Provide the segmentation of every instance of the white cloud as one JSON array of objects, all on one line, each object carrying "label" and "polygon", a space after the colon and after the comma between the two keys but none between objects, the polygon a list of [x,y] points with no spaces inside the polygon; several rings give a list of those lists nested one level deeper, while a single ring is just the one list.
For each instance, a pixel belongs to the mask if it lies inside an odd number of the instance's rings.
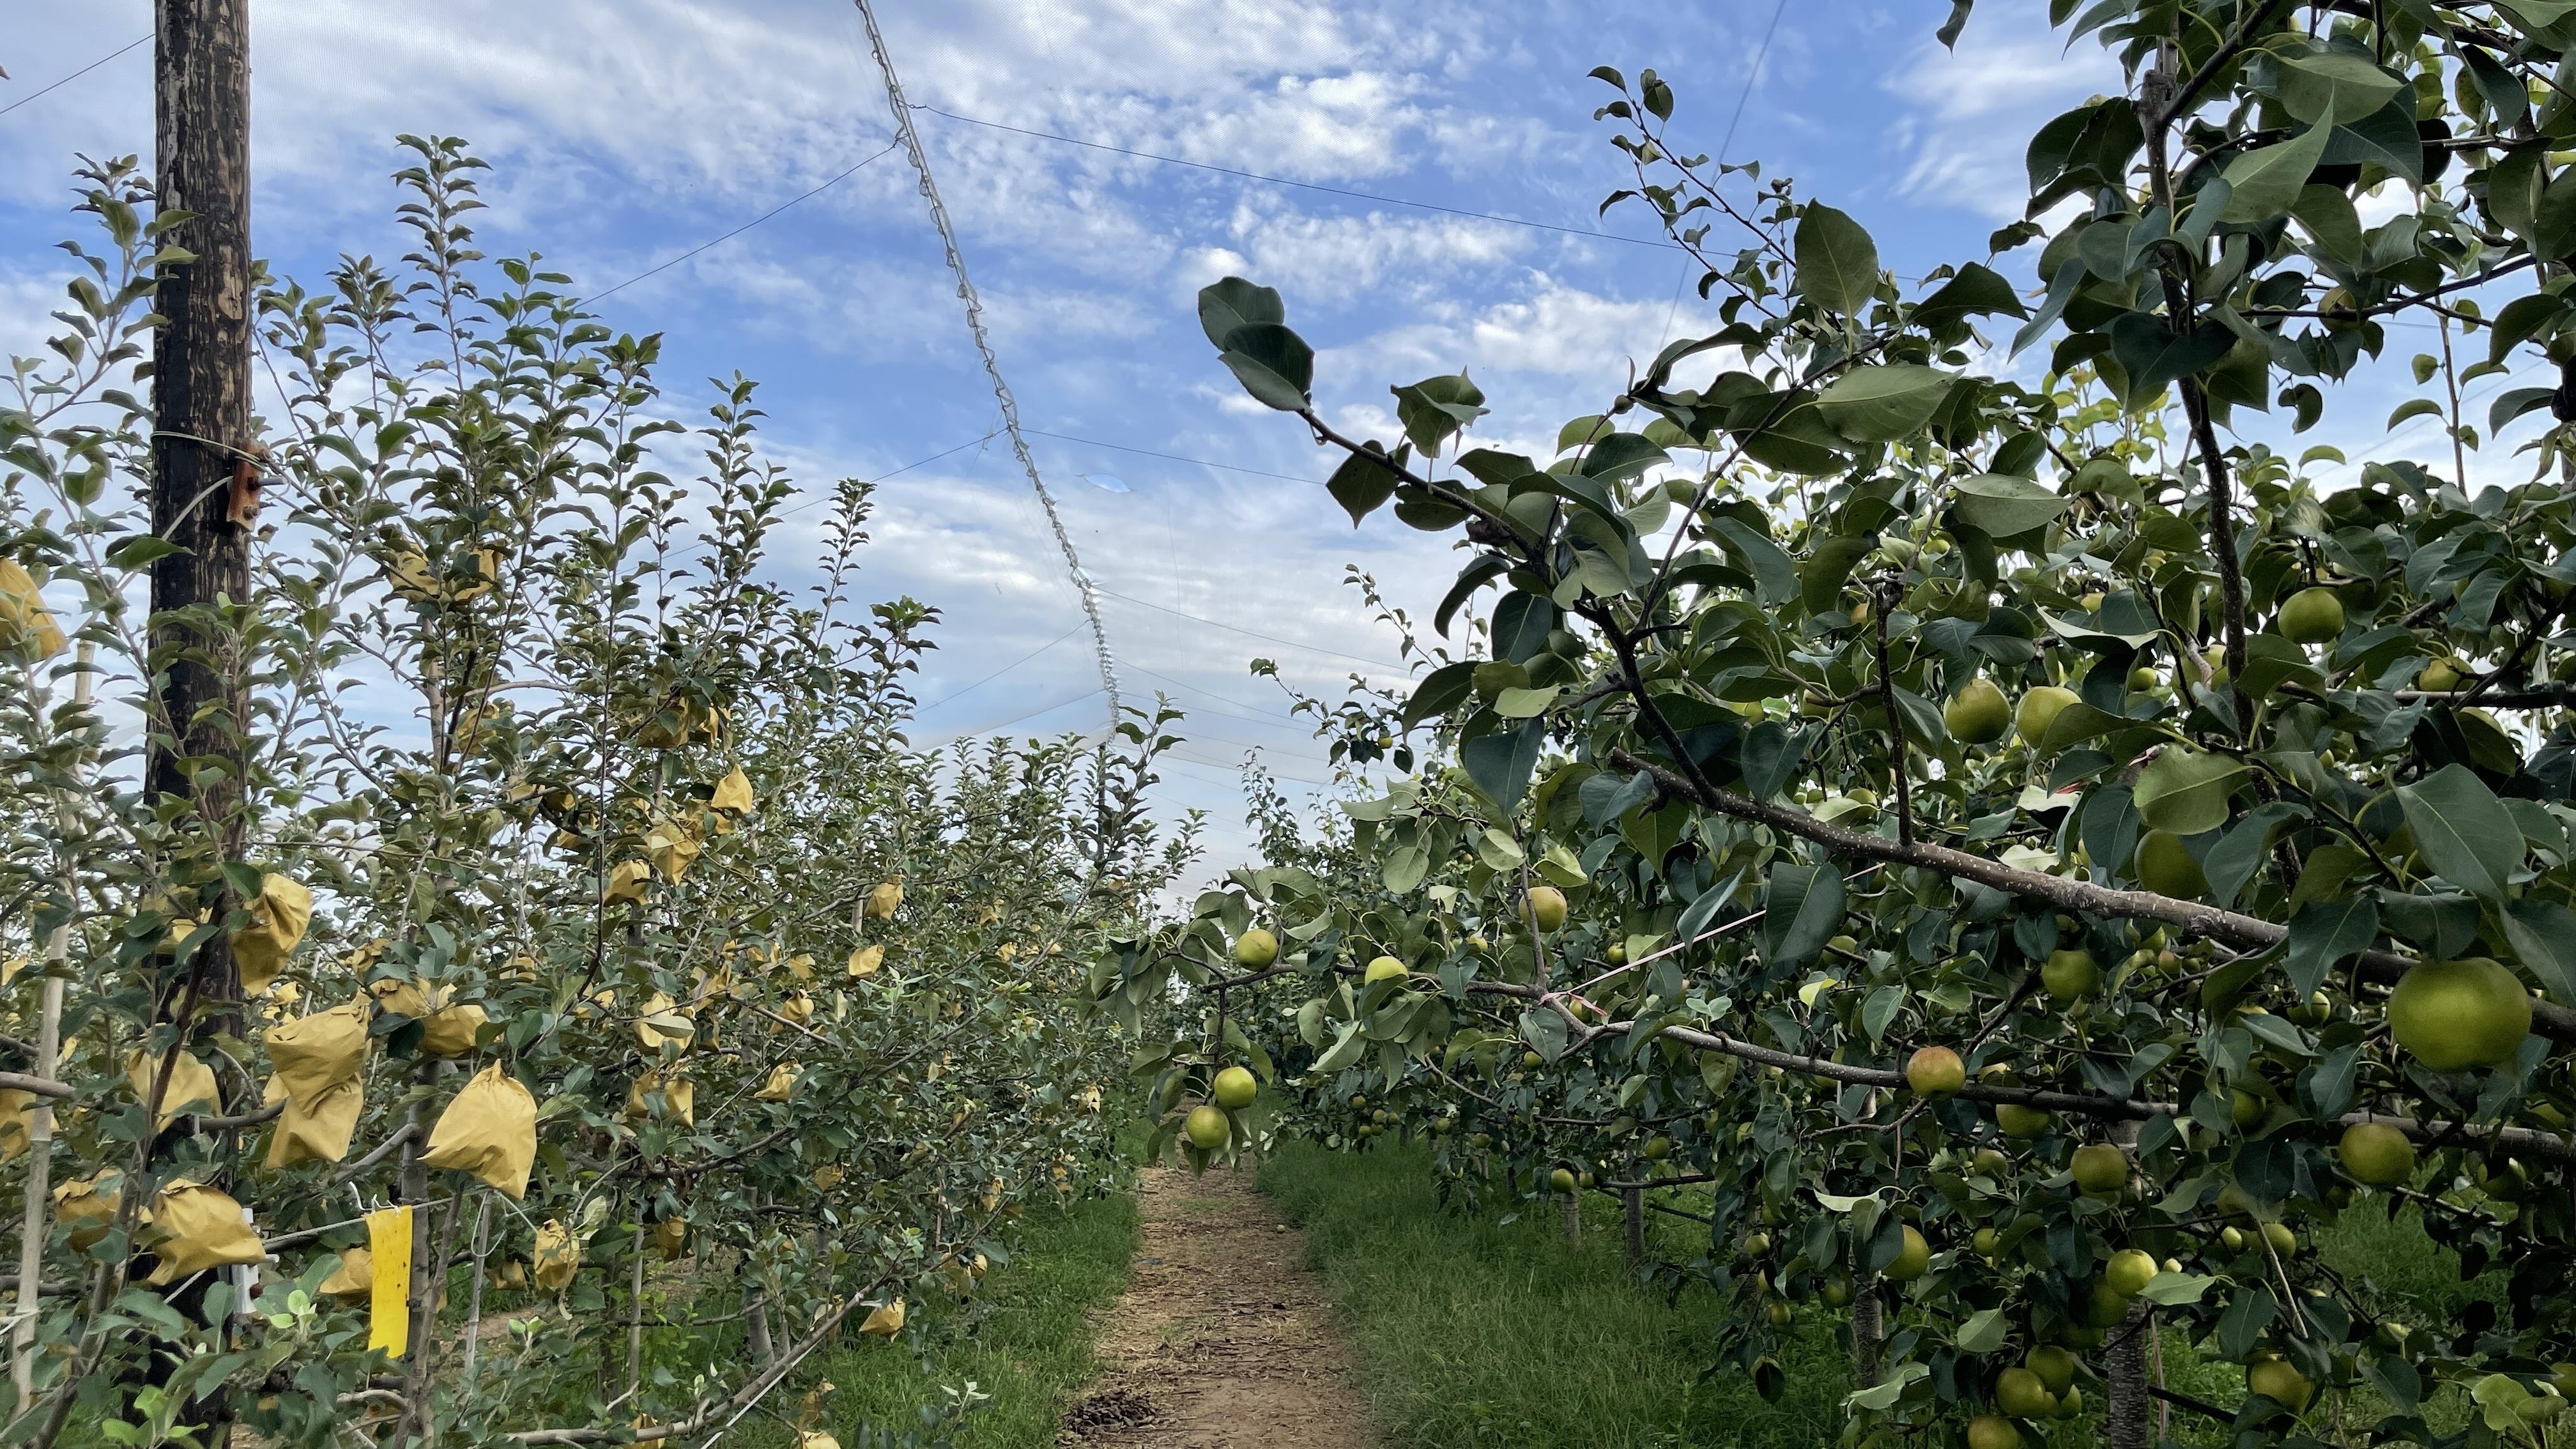
[{"label": "white cloud", "polygon": [[1906,109],[1888,130],[1893,150],[1908,159],[1894,189],[1900,197],[1925,205],[1967,209],[1998,220],[2018,219],[2030,194],[2025,156],[2028,139],[2040,124],[2096,93],[2119,93],[2124,85],[2115,60],[2097,44],[2081,40],[2070,53],[2054,35],[1992,22],[1970,24],[1953,53],[1927,38],[1883,83]]}]

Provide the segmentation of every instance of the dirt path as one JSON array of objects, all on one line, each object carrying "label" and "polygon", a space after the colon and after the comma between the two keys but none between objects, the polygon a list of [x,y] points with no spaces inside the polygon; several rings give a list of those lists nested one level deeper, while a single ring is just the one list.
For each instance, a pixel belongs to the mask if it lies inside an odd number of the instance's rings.
[{"label": "dirt path", "polygon": [[1060,1445],[1097,1449],[1364,1449],[1373,1442],[1353,1374],[1352,1356],[1333,1323],[1318,1282],[1303,1266],[1303,1234],[1283,1225],[1274,1206],[1254,1189],[1252,1173],[1214,1170],[1195,1180],[1183,1169],[1157,1166],[1144,1173],[1140,1202],[1142,1241],[1126,1291],[1099,1324],[1100,1376],[1066,1414]]}]

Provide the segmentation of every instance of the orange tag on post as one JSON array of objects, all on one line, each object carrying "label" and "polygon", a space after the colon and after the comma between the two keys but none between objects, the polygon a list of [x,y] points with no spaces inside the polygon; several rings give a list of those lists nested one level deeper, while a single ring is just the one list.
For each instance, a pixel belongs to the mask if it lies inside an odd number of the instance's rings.
[{"label": "orange tag on post", "polygon": [[413,1207],[405,1205],[366,1214],[372,1268],[369,1349],[383,1349],[395,1360],[405,1356],[408,1349],[413,1240]]}]

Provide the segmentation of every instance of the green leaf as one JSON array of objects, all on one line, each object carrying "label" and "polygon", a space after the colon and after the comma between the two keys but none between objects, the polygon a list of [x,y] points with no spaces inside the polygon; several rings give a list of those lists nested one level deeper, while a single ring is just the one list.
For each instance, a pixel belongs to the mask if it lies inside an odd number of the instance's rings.
[{"label": "green leaf", "polygon": [[1523,1011],[1518,1023],[1520,1035],[1524,1042],[1548,1061],[1553,1062],[1562,1056],[1567,1046],[1567,1030],[1565,1021],[1556,1011],[1534,1007]]},{"label": "green leaf", "polygon": [[1436,630],[1445,637],[1457,611],[1485,584],[1509,570],[1509,561],[1495,555],[1487,554],[1480,557],[1463,570],[1436,610],[1434,620]]},{"label": "green leaf", "polygon": [[1480,736],[1460,746],[1461,763],[1477,789],[1506,813],[1516,808],[1529,784],[1543,738],[1542,722],[1531,719],[1516,729]]},{"label": "green leaf", "polygon": [[1198,297],[1199,316],[1209,341],[1221,350],[1229,346],[1228,338],[1239,328],[1253,323],[1284,323],[1284,305],[1279,292],[1237,276],[1229,276],[1200,290]]},{"label": "green leaf", "polygon": [[1961,1326],[1955,1340],[1957,1347],[1964,1352],[1974,1354],[1989,1353],[2003,1346],[2010,1328],[2004,1307],[1983,1309],[1969,1317]]},{"label": "green leaf", "polygon": [[1408,730],[1426,720],[1443,714],[1468,697],[1473,687],[1473,676],[1477,661],[1467,660],[1444,666],[1425,677],[1408,702],[1402,716],[1403,726]]},{"label": "green leaf", "polygon": [[2526,898],[2512,902],[2505,911],[2503,922],[2508,942],[2522,962],[2543,985],[2550,997],[2564,1005],[2576,1005],[2576,912],[2555,903]]},{"label": "green leaf", "polygon": [[1765,965],[1781,968],[1794,968],[1813,958],[1841,925],[1845,901],[1844,877],[1831,867],[1783,863],[1771,868],[1764,904]]},{"label": "green leaf", "polygon": [[1671,460],[1667,451],[1640,434],[1614,433],[1600,438],[1587,449],[1579,466],[1584,477],[1605,480],[1625,479],[1643,472],[1650,467],[1669,464]]},{"label": "green leaf", "polygon": [[1996,539],[2010,538],[2037,529],[2056,519],[2068,507],[2068,501],[2032,480],[2011,475],[1988,473],[1959,480],[1955,485],[1958,511],[1967,524]]},{"label": "green leaf", "polygon": [[1312,1071],[1328,1074],[1340,1071],[1356,1062],[1368,1044],[1363,1022],[1353,1021],[1342,1026],[1333,1044],[1314,1064]]},{"label": "green leaf", "polygon": [[2312,125],[2296,138],[2243,153],[2230,162],[2221,175],[2231,190],[2218,218],[2221,223],[2256,223],[2291,211],[2324,152],[2330,129],[2324,126]]},{"label": "green leaf", "polygon": [[1870,552],[1871,541],[1864,537],[1841,536],[1828,539],[1814,547],[1808,558],[1798,566],[1801,600],[1809,614],[1819,614],[1838,603],[1842,589],[1858,562]]},{"label": "green leaf", "polygon": [[1220,358],[1255,399],[1277,410],[1296,412],[1309,407],[1314,355],[1310,346],[1292,330],[1278,323],[1249,323],[1229,334]]},{"label": "green leaf", "polygon": [[2346,192],[2332,186],[2312,185],[2302,188],[2291,214],[2308,233],[2316,250],[2328,259],[2350,266],[2358,266],[2364,257],[2363,232],[2356,209]]},{"label": "green leaf", "polygon": [[2375,64],[2367,57],[2347,50],[2332,49],[2309,55],[2283,58],[2278,61],[2278,93],[2284,107],[2298,121],[2309,123],[2349,124],[2377,111],[2405,86],[2405,82]]},{"label": "green leaf", "polygon": [[1768,538],[1739,519],[1721,514],[1711,520],[1710,527],[1724,544],[1756,578],[1758,598],[1765,604],[1775,604],[1799,593],[1796,572],[1787,554]]},{"label": "green leaf", "polygon": [[1917,304],[1910,318],[1916,325],[1935,331],[1971,315],[2002,315],[2026,319],[2029,310],[2009,282],[1999,274],[1981,264],[1969,263],[1934,293]]},{"label": "green leaf", "polygon": [[2456,886],[2492,901],[2504,898],[2508,875],[2522,862],[2524,840],[2512,816],[2477,775],[2464,765],[2453,763],[2416,783],[2399,787],[2396,793],[2420,855],[2435,873]]},{"label": "green leaf", "polygon": [[1364,451],[1350,454],[1327,482],[1327,490],[1349,513],[1356,529],[1370,512],[1383,505],[1393,493],[1398,481],[1397,476],[1385,465],[1383,448],[1372,439],[1364,445]]},{"label": "green leaf", "polygon": [[1507,719],[1529,719],[1543,714],[1562,694],[1560,686],[1551,685],[1542,687],[1520,688],[1506,688],[1499,692],[1495,702],[1496,713]]},{"label": "green leaf", "polygon": [[2183,1273],[2160,1272],[2151,1280],[2139,1295],[2160,1306],[2171,1307],[2198,1302],[2210,1286],[2218,1281],[2215,1277]]},{"label": "green leaf", "polygon": [[1415,447],[1426,456],[1435,453],[1442,442],[1486,414],[1485,396],[1464,373],[1428,378],[1414,384],[1389,389],[1397,401],[1399,421]]},{"label": "green leaf", "polygon": [[1430,862],[1427,852],[1421,846],[1402,846],[1389,853],[1382,868],[1382,882],[1389,893],[1402,896],[1418,886],[1427,873]]},{"label": "green leaf", "polygon": [[1814,404],[1828,426],[1841,436],[1855,443],[1890,442],[1902,439],[1922,429],[1956,380],[1951,375],[1921,364],[1893,363],[1851,370],[1820,392]]},{"label": "green leaf", "polygon": [[2308,998],[2338,962],[2370,947],[2379,931],[2379,914],[2374,899],[2366,893],[2302,908],[2289,920],[2285,968],[2299,1000]]},{"label": "green leaf", "polygon": [[1811,203],[1803,214],[1792,245],[1799,293],[1828,312],[1848,316],[1856,314],[1866,303],[1877,285],[1879,265],[1878,251],[1866,230],[1846,213],[1821,203]]},{"label": "green leaf", "polygon": [[2249,769],[2243,762],[2227,756],[2169,746],[2144,768],[2135,784],[2134,803],[2149,828],[2168,830],[2178,835],[2195,835],[2223,826],[2229,818],[2228,798],[2235,783]]}]

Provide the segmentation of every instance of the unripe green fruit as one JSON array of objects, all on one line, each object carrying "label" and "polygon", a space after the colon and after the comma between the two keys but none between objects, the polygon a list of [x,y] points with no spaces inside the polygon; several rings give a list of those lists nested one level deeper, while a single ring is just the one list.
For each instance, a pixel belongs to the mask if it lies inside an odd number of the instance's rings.
[{"label": "unripe green fruit", "polygon": [[2057,1406],[2056,1396],[2050,1392],[2039,1375],[2028,1368],[2013,1367],[2003,1370],[1996,1380],[1994,1402],[2005,1414],[2021,1418],[2049,1418],[2054,1416]]},{"label": "unripe green fruit", "polygon": [[2248,1128],[2258,1123],[2268,1114],[2269,1104],[2265,1099],[2240,1088],[2230,1088],[2230,1116],[2232,1124],[2240,1128]]},{"label": "unripe green fruit", "polygon": [[1965,1064],[1954,1050],[1946,1046],[1933,1045],[1918,1049],[1909,1059],[1906,1068],[1907,1081],[1913,1091],[1927,1097],[1945,1097],[1954,1095],[1964,1087],[1966,1080]]},{"label": "unripe green fruit", "polygon": [[2021,1449],[2022,1441],[2020,1431],[2010,1420],[2002,1416],[1989,1414],[1975,1417],[1968,1424],[1966,1434],[1967,1449]]},{"label": "unripe green fruit", "polygon": [[1217,1074],[1214,1084],[1214,1096],[1219,1105],[1228,1110],[1240,1110],[1250,1105],[1257,1095],[1258,1083],[1253,1073],[1241,1066],[1229,1066]]},{"label": "unripe green fruit", "polygon": [[2314,644],[2334,639],[2343,631],[2345,620],[2342,603],[2333,590],[2322,587],[2310,587],[2295,594],[2281,606],[2278,619],[2279,630],[2286,637],[2301,644]]},{"label": "unripe green fruit", "polygon": [[2294,1412],[2304,1408],[2314,1389],[2313,1384],[2285,1359],[2267,1358],[2248,1366],[2246,1374],[2248,1392],[2271,1400]]},{"label": "unripe green fruit", "polygon": [[2446,1072],[2500,1066],[2512,1060],[2531,1027],[2531,997],[2513,973],[2487,957],[2443,962],[2423,961],[2410,968],[2392,991],[2385,1008],[2389,1026],[2401,1046],[2431,1070]]},{"label": "unripe green fruit", "polygon": [[2206,875],[2181,838],[2168,830],[2149,830],[2141,836],[2133,858],[2132,872],[2142,889],[2182,900],[2198,900],[2207,894],[2209,888]]},{"label": "unripe green fruit", "polygon": [[2220,1237],[2223,1246],[2230,1252],[2241,1252],[2247,1244],[2247,1239],[2242,1230],[2234,1226],[2229,1226],[2222,1229]]},{"label": "unripe green fruit", "polygon": [[2213,688],[2225,685],[2229,681],[2230,673],[2223,645],[2212,644],[2203,651],[2202,661],[2208,673],[2208,683]]},{"label": "unripe green fruit", "polygon": [[2438,692],[2449,692],[2457,689],[2462,677],[2457,665],[2449,659],[2434,659],[2420,672],[2415,685],[2420,690]]},{"label": "unripe green fruit", "polygon": [[2128,688],[2134,692],[2143,692],[2155,688],[2161,681],[2161,677],[2153,667],[2140,666],[2132,670],[2128,678]]},{"label": "unripe green fruit", "polygon": [[2134,1296],[2142,1292],[2158,1273],[2158,1266],[2152,1255],[2143,1250],[2132,1248],[2114,1254],[2105,1269],[2104,1279],[2116,1291],[2126,1296]]},{"label": "unripe green fruit", "polygon": [[1980,1227],[1972,1236],[1972,1248],[1979,1256],[1991,1259],[1997,1255],[2001,1247],[2001,1238],[1999,1233],[1991,1227]]},{"label": "unripe green fruit", "polygon": [[1369,962],[1364,975],[1364,986],[1369,986],[1386,979],[1403,980],[1408,974],[1405,964],[1393,956],[1381,955]]},{"label": "unripe green fruit", "polygon": [[2376,1186],[2398,1185],[2412,1181],[2418,1155],[2414,1144],[2401,1131],[2385,1123],[2363,1122],[2347,1127],[2337,1144],[2336,1153],[2345,1170],[2356,1180]]},{"label": "unripe green fruit", "polygon": [[1595,1185],[1595,1176],[1590,1170],[1577,1173],[1577,1183],[1580,1188],[1589,1189]]},{"label": "unripe green fruit", "polygon": [[1990,679],[1980,676],[1973,679],[1948,701],[1943,710],[1944,726],[1953,738],[1966,745],[1987,745],[2003,738],[2011,724],[2011,710],[2000,688]]},{"label": "unripe green fruit", "polygon": [[1766,1233],[1756,1232],[1747,1235],[1743,1241],[1743,1251],[1748,1256],[1759,1257],[1767,1253],[1770,1247],[1770,1238]]},{"label": "unripe green fruit", "polygon": [[2262,1232],[2265,1240],[2274,1253],[2284,1257],[2293,1255],[2298,1247],[2295,1234],[2287,1225],[2277,1222],[2267,1222],[2262,1225]]},{"label": "unripe green fruit", "polygon": [[2087,1195],[2104,1196],[2115,1195],[2127,1184],[2130,1165],[2119,1147],[2105,1143],[2092,1143],[2077,1148],[2072,1157],[2071,1168],[2076,1187]]},{"label": "unripe green fruit", "polygon": [[1984,1147],[1977,1150],[1971,1159],[1970,1166],[1972,1172],[1999,1180],[2008,1175],[2011,1169],[2010,1159],[2000,1150],[1992,1147]]},{"label": "unripe green fruit", "polygon": [[1567,912],[1567,902],[1562,892],[1551,886],[1537,886],[1528,891],[1526,899],[1527,915],[1541,933],[1553,932],[1563,925]]},{"label": "unripe green fruit", "polygon": [[2034,1348],[2026,1355],[2023,1366],[2038,1375],[2050,1394],[2062,1395],[2073,1385],[2077,1364],[2075,1357],[2064,1348],[2051,1343]]},{"label": "unripe green fruit", "polygon": [[2018,738],[2027,746],[2037,749],[2051,726],[2066,706],[2078,702],[2079,697],[2071,690],[2059,686],[2043,685],[2026,691],[2015,709],[2014,726]]},{"label": "unripe green fruit", "polygon": [[1214,1105],[1204,1105],[1194,1108],[1185,1120],[1184,1131],[1189,1142],[1203,1151],[1212,1151],[1223,1145],[1229,1136],[1230,1126],[1226,1113]]},{"label": "unripe green fruit", "polygon": [[1995,1116],[1998,1125],[2007,1137],[2024,1140],[2038,1137],[2048,1130],[2052,1122],[2051,1114],[2044,1109],[2011,1103],[1996,1105]]},{"label": "unripe green fruit", "polygon": [[1671,1138],[1659,1135],[1650,1138],[1642,1145],[1641,1154],[1647,1161],[1654,1162],[1665,1160],[1669,1156],[1672,1146]]},{"label": "unripe green fruit", "polygon": [[1544,1059],[1537,1051],[1532,1050],[1523,1052],[1522,1065],[1525,1070],[1534,1070],[1544,1065]]},{"label": "unripe green fruit", "polygon": [[2057,1000],[2069,1000],[2091,994],[2101,983],[2101,971],[2093,956],[2083,948],[2064,948],[2051,953],[2042,969],[2042,984],[2048,996]]},{"label": "unripe green fruit", "polygon": [[2092,1283],[2085,1311],[2086,1322],[2089,1327],[2106,1329],[2120,1325],[2125,1321],[2128,1310],[2129,1297],[2120,1293],[2105,1279],[2097,1279]]},{"label": "unripe green fruit", "polygon": [[1572,1194],[1578,1189],[1576,1174],[1568,1168],[1557,1168],[1550,1174],[1550,1182],[1553,1189],[1560,1194]]},{"label": "unripe green fruit", "polygon": [[1791,1304],[1785,1300],[1775,1299],[1766,1308],[1766,1318],[1773,1327],[1788,1327],[1794,1319],[1794,1310]]},{"label": "unripe green fruit", "polygon": [[1605,958],[1609,964],[1614,966],[1626,964],[1628,954],[1624,943],[1614,941],[1606,948]]},{"label": "unripe green fruit", "polygon": [[1256,927],[1246,931],[1235,943],[1233,954],[1235,962],[1240,966],[1252,969],[1265,969],[1276,961],[1278,950],[1277,938],[1266,929]]},{"label": "unripe green fruit", "polygon": [[2082,1414],[2084,1402],[2080,1387],[2069,1387],[2060,1398],[2054,1417],[2061,1420],[2077,1418]]},{"label": "unripe green fruit", "polygon": [[1917,1229],[1909,1224],[1902,1227],[1902,1246],[1899,1253],[1882,1272],[1885,1277],[1898,1281],[1909,1281],[1920,1276],[1928,1269],[1931,1250],[1927,1241]]}]

